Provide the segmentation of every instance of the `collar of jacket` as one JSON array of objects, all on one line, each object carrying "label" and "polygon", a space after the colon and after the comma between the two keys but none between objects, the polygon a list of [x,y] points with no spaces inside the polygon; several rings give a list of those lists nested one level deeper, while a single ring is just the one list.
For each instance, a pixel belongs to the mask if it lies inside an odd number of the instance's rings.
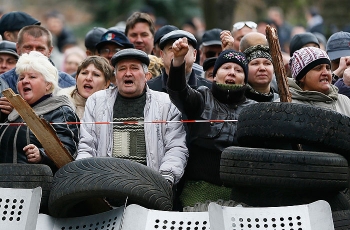
[{"label": "collar of jacket", "polygon": [[216,99],[222,103],[227,104],[233,105],[237,105],[241,104],[245,101],[246,101],[245,93],[247,89],[247,88],[246,84],[240,87],[232,87],[231,89],[223,84],[217,84],[215,80],[212,85],[212,89],[211,90],[213,95]]},{"label": "collar of jacket", "polygon": [[321,102],[330,103],[338,100],[338,88],[333,85],[330,85],[330,89],[328,94],[326,94],[316,91],[305,91],[300,88],[296,83],[294,79],[290,78],[288,78],[288,83],[292,97],[292,99],[294,99],[302,101],[310,101]]},{"label": "collar of jacket", "polygon": [[274,94],[271,88],[269,93],[261,93],[257,91],[248,84],[247,83],[246,97],[250,99],[254,100],[258,102],[271,102],[273,100],[274,96]]},{"label": "collar of jacket", "polygon": [[[72,108],[73,110],[74,106],[70,101],[68,97],[64,95],[59,95],[61,96],[56,96],[50,97],[43,101],[39,103],[32,108],[37,115],[39,116],[45,114],[54,110],[62,106],[68,106]],[[16,120],[19,116],[18,112],[14,109],[9,115],[8,117],[8,121],[10,122]]]}]

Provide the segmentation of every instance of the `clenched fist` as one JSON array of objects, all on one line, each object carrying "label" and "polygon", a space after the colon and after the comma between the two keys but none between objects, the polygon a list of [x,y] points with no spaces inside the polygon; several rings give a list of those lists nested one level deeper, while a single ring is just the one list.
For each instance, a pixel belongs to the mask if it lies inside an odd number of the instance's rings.
[{"label": "clenched fist", "polygon": [[175,66],[180,66],[184,61],[186,55],[189,49],[189,47],[188,42],[186,37],[182,37],[184,38],[180,38],[175,41],[172,46],[172,51],[174,55],[173,64]]}]

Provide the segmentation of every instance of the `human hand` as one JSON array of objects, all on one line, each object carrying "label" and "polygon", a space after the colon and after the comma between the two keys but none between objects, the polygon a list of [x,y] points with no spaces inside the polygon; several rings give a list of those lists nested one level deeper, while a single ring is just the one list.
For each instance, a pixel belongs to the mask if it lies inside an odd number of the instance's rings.
[{"label": "human hand", "polygon": [[12,104],[8,101],[6,97],[1,97],[0,100],[0,109],[2,113],[6,114],[10,114],[12,112],[13,108]]},{"label": "human hand", "polygon": [[188,42],[186,37],[182,37],[184,38],[180,38],[175,41],[172,46],[172,51],[174,55],[173,64],[175,66],[180,66],[184,61],[186,55],[189,49]]},{"label": "human hand", "polygon": [[335,73],[338,77],[342,77],[345,70],[346,69],[349,67],[350,67],[350,56],[344,56],[346,57],[341,57],[340,59],[338,68],[334,71],[334,75]]},{"label": "human hand", "polygon": [[345,85],[350,86],[350,66],[344,70],[343,76],[343,80]]},{"label": "human hand", "polygon": [[227,30],[223,30],[220,34],[220,38],[222,43],[222,50],[234,49],[234,39],[231,34],[231,32]]},{"label": "human hand", "polygon": [[41,162],[42,158],[42,157],[38,148],[33,144],[29,144],[23,148],[23,152],[24,150],[26,155],[29,163],[37,163]]}]

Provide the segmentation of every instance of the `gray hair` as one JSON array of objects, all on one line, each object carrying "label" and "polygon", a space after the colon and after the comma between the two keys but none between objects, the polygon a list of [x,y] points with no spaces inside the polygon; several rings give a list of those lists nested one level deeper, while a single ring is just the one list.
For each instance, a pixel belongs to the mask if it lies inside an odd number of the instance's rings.
[{"label": "gray hair", "polygon": [[146,74],[150,71],[148,71],[148,66],[146,64],[142,63],[141,64],[141,65],[145,74]]},{"label": "gray hair", "polygon": [[[46,81],[52,84],[51,88],[49,92],[55,94],[59,90],[58,83],[58,79],[59,77],[57,68],[49,61],[48,57],[47,57],[41,53],[36,51],[32,51],[28,54],[22,54],[18,60],[17,64],[16,65],[16,74],[19,75],[24,72],[29,70],[33,70],[42,74]],[[17,81],[18,82],[19,81],[19,77]]]}]

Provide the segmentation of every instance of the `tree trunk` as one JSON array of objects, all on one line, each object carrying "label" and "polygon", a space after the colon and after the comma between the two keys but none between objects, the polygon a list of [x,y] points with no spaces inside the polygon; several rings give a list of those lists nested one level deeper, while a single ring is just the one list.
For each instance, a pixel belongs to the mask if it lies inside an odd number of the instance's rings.
[{"label": "tree trunk", "polygon": [[237,0],[201,0],[204,18],[206,25],[206,29],[219,28],[229,30],[231,31],[232,27],[233,17],[233,13],[235,9],[237,4]]}]

